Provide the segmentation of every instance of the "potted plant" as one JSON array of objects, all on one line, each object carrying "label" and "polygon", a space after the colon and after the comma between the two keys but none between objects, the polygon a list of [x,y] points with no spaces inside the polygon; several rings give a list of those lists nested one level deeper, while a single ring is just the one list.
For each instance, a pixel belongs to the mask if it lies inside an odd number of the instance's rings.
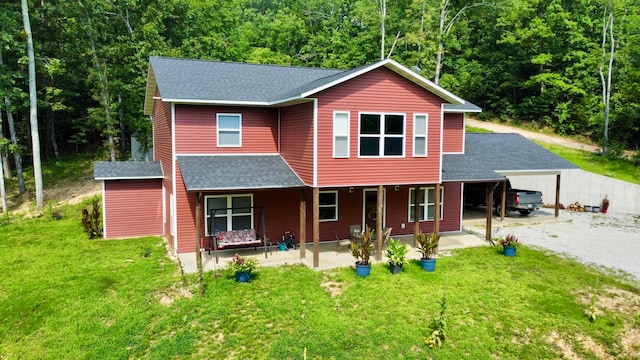
[{"label": "potted plant", "polygon": [[251,272],[256,269],[258,263],[258,259],[253,257],[241,257],[236,253],[235,255],[229,263],[229,267],[230,271],[234,274],[237,281],[240,282],[248,282],[251,276]]},{"label": "potted plant", "polygon": [[609,200],[607,196],[605,195],[601,202],[601,209],[602,213],[607,213],[607,212],[609,205]]},{"label": "potted plant", "polygon": [[373,250],[372,238],[374,231],[367,225],[365,230],[362,234],[362,239],[355,241],[351,243],[352,254],[356,260],[356,274],[363,277],[370,275],[370,268],[371,266],[369,262],[370,257]]},{"label": "potted plant", "polygon": [[509,256],[512,257],[516,255],[516,249],[519,245],[517,236],[513,234],[508,234],[506,237],[498,239],[498,243],[502,245],[503,247],[503,252],[505,256]]},{"label": "potted plant", "polygon": [[440,235],[435,233],[424,233],[420,231],[415,235],[416,241],[418,244],[418,251],[422,254],[421,263],[422,269],[431,272],[435,271],[435,264],[436,260],[433,256],[438,246]]},{"label": "potted plant", "polygon": [[408,252],[407,245],[401,241],[397,241],[392,238],[389,239],[389,244],[386,249],[386,255],[389,259],[390,270],[392,274],[397,274],[401,272],[403,268],[403,265],[406,261],[406,255]]}]

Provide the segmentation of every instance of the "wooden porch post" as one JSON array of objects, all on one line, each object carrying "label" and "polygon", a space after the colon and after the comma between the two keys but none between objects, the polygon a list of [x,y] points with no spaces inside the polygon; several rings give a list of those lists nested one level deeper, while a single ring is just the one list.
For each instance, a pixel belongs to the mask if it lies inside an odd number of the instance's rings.
[{"label": "wooden porch post", "polygon": [[202,227],[202,216],[201,197],[201,193],[197,192],[195,196],[196,198],[196,241],[196,253],[197,269],[199,274],[202,274],[202,256],[201,249]]},{"label": "wooden porch post", "polygon": [[301,259],[305,258],[306,254],[306,195],[305,188],[300,189],[299,217],[300,221],[299,225],[300,241],[299,245],[300,249],[300,257]]},{"label": "wooden porch post", "polygon": [[487,204],[486,211],[486,231],[485,238],[487,241],[491,241],[492,219],[493,197],[493,183],[487,183],[487,187],[486,191],[487,195],[486,204]]},{"label": "wooden porch post", "polygon": [[319,268],[319,188],[315,187],[313,189],[313,231],[313,264],[314,268]]},{"label": "wooden porch post", "polygon": [[375,259],[379,261],[382,259],[382,245],[383,241],[382,236],[382,231],[383,209],[383,186],[379,185],[377,189],[377,199],[376,222],[376,228],[375,230],[377,242],[376,247],[376,254]]},{"label": "wooden porch post", "polygon": [[413,245],[415,248],[418,244],[417,245],[417,240],[415,235],[419,233],[420,232],[419,211],[419,205],[418,201],[419,195],[419,190],[421,189],[417,185],[414,189],[414,240]]},{"label": "wooden porch post", "polygon": [[501,205],[500,220],[503,221],[505,216],[506,208],[505,210],[506,202],[506,186],[507,182],[505,179],[502,184],[502,190]]},{"label": "wooden porch post", "polygon": [[435,186],[434,201],[434,222],[433,231],[437,236],[440,232],[440,204],[441,200],[440,198],[441,184],[436,184]]},{"label": "wooden porch post", "polygon": [[555,217],[558,217],[559,215],[560,192],[560,185],[561,179],[561,175],[560,173],[556,175],[556,189],[555,208]]}]

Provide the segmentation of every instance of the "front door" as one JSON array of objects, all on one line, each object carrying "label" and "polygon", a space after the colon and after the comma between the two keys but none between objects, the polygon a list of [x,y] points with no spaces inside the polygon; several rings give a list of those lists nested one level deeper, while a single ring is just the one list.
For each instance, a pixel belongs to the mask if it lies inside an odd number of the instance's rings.
[{"label": "front door", "polygon": [[[377,213],[377,189],[365,189],[364,192],[364,203],[363,210],[364,220],[364,224],[374,230],[376,229]],[[384,190],[383,189],[383,215],[382,222],[384,228],[385,197]]]}]

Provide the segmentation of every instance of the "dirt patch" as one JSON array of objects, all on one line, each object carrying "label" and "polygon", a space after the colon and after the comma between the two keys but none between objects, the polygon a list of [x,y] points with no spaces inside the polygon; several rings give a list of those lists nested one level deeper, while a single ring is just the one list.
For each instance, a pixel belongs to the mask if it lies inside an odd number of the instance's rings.
[{"label": "dirt patch", "polygon": [[343,282],[334,281],[333,274],[329,272],[325,272],[322,281],[320,285],[323,289],[329,292],[332,298],[334,298],[341,294],[343,289]]},{"label": "dirt patch", "polygon": [[176,283],[169,288],[164,290],[157,295],[160,303],[168,306],[174,302],[178,299],[183,298],[187,298],[189,299],[193,297],[193,293],[186,287],[181,283]]},{"label": "dirt patch", "polygon": [[586,336],[582,334],[578,334],[576,338],[579,341],[583,348],[594,355],[599,359],[608,360],[613,360],[614,357],[608,354],[602,346],[594,341],[591,337]]},{"label": "dirt patch", "polygon": [[[44,200],[45,208],[50,205],[54,208],[61,205],[76,204],[86,198],[101,195],[101,187],[100,183],[91,179],[73,179],[61,181],[51,187],[44,190]],[[35,193],[28,189],[26,192],[15,197],[8,197],[7,201],[9,209],[13,212],[21,214],[32,215],[31,213],[35,211]]]},{"label": "dirt patch", "polygon": [[640,313],[640,296],[634,293],[620,289],[611,287],[607,287],[599,291],[595,291],[592,289],[581,290],[577,292],[577,301],[583,305],[590,305],[594,294],[597,293],[595,304],[596,315],[600,315],[603,314],[603,310],[615,311],[624,314],[636,314]]},{"label": "dirt patch", "polygon": [[578,354],[573,351],[573,346],[565,341],[557,332],[553,331],[551,334],[546,337],[547,342],[551,344],[562,356],[563,358],[567,359],[576,360],[580,360],[582,359]]},{"label": "dirt patch", "polygon": [[640,359],[640,329],[637,328],[627,329],[620,342],[623,349],[623,353],[622,355],[632,359]]}]

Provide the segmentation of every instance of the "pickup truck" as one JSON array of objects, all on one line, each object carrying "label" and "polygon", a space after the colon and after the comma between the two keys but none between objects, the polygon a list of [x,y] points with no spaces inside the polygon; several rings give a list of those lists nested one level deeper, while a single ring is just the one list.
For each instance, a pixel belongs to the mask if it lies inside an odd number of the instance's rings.
[{"label": "pickup truck", "polygon": [[[521,215],[525,216],[543,206],[542,195],[540,191],[512,189],[509,181],[507,178],[507,187],[505,205],[507,211],[519,211]],[[486,205],[486,183],[466,183],[464,186],[464,202],[473,206]],[[493,193],[493,204],[496,215],[500,215],[501,209],[502,186],[498,183]]]}]

